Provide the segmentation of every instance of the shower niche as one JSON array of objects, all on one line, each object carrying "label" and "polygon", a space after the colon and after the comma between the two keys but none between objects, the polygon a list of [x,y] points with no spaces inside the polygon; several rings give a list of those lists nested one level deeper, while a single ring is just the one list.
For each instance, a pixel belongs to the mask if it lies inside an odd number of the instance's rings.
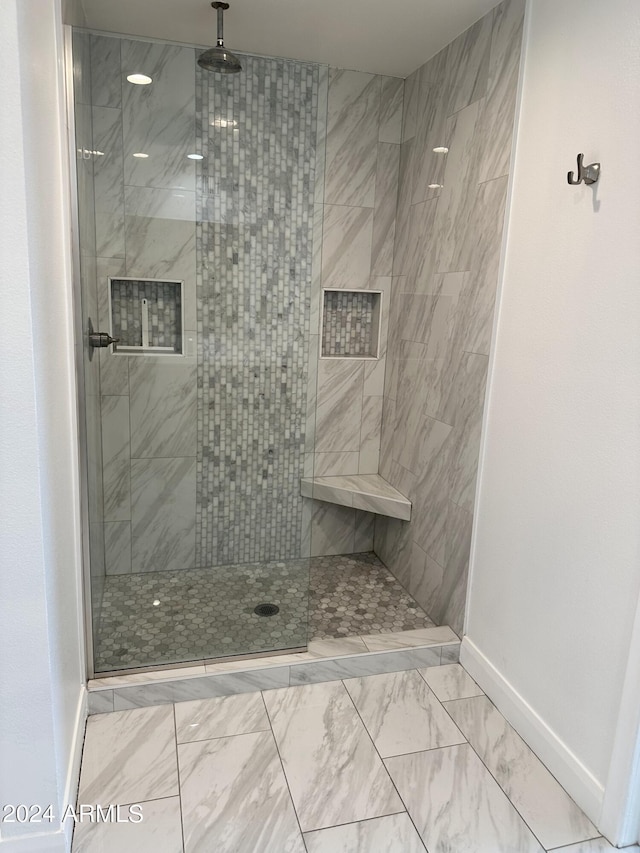
[{"label": "shower niche", "polygon": [[321,358],[352,359],[378,359],[380,346],[381,306],[382,292],[369,290],[325,289],[323,293],[322,342]]},{"label": "shower niche", "polygon": [[183,281],[113,277],[108,280],[110,334],[119,341],[114,347],[114,354],[135,355],[183,355],[184,330],[183,325]]}]

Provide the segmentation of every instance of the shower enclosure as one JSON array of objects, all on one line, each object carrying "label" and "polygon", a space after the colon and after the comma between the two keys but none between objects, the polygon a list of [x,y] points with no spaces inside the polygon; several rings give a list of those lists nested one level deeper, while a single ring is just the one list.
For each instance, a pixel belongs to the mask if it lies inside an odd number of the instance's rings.
[{"label": "shower enclosure", "polygon": [[302,648],[307,644],[310,537],[310,513],[300,492],[300,479],[313,474],[317,338],[310,333],[322,218],[314,215],[322,180],[327,68],[309,63],[242,55],[242,73],[218,75],[197,66],[198,49],[76,31],[73,35],[73,96],[78,192],[79,289],[84,342],[81,378],[88,476],[90,576],[88,581],[88,639],[95,674]]}]

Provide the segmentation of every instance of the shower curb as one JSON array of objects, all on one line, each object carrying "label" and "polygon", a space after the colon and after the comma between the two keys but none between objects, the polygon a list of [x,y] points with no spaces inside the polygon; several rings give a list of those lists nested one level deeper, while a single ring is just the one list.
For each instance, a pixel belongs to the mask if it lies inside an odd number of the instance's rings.
[{"label": "shower curb", "polygon": [[302,659],[298,662],[291,662],[291,656],[286,656],[287,665],[279,665],[276,658],[270,658],[270,664],[251,667],[249,661],[238,662],[237,670],[219,673],[201,672],[182,676],[176,675],[180,670],[166,671],[166,680],[158,680],[165,675],[152,674],[148,683],[139,683],[129,686],[109,687],[106,678],[104,688],[99,684],[100,678],[91,682],[88,688],[88,715],[178,702],[219,697],[243,693],[357,677],[455,663],[459,661],[460,646],[459,642],[434,643],[411,647],[320,658],[314,660]]}]

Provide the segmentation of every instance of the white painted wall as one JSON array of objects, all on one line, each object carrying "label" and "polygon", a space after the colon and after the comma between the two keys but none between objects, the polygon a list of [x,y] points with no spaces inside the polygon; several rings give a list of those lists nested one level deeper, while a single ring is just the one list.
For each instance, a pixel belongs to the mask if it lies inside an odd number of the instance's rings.
[{"label": "white painted wall", "polygon": [[[640,192],[636,176],[640,134],[640,6],[636,0],[529,0],[520,113],[503,277],[486,409],[463,658],[539,750],[543,758],[597,822],[612,751],[640,584]],[[588,162],[602,161],[602,176],[595,188],[567,186],[566,177],[580,151]]]},{"label": "white painted wall", "polygon": [[[75,800],[79,753],[84,725],[84,665],[81,639],[79,502],[71,292],[69,198],[62,80],[62,34],[60,0],[4,0],[0,5],[0,151],[0,264],[1,274],[0,393],[0,561],[0,803],[51,804],[58,817],[67,799]],[[1,851],[67,850],[67,840],[54,824],[2,825]]]}]

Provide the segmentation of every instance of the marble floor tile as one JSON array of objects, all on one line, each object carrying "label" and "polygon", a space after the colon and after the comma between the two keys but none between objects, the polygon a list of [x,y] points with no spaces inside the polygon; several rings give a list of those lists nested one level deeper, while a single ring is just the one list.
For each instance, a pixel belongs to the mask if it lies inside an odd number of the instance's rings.
[{"label": "marble floor tile", "polygon": [[518,813],[468,744],[455,746],[386,759],[385,764],[429,853],[541,853],[545,853]]},{"label": "marble floor tile", "polygon": [[450,664],[437,667],[432,667],[420,670],[421,675],[440,701],[446,701],[473,697],[483,695],[482,691],[460,664]]},{"label": "marble floor tile", "polygon": [[453,642],[457,642],[458,638],[448,626],[444,625],[392,633],[363,636],[362,639],[369,651],[383,651],[411,647],[421,647],[426,645]]},{"label": "marble floor tile", "polygon": [[378,751],[382,758],[465,743],[464,737],[416,670],[409,670],[347,680],[344,683]]},{"label": "marble floor tile", "polygon": [[181,814],[179,796],[140,803],[142,810],[142,820],[138,822],[80,822],[75,826],[72,853],[138,853],[183,853]]},{"label": "marble floor tile", "polygon": [[308,833],[304,836],[308,853],[424,853],[425,849],[407,813],[402,813],[344,825]]},{"label": "marble floor tile", "polygon": [[239,694],[204,700],[178,703],[175,707],[177,743],[184,743],[270,730],[269,722],[260,692],[245,694]]},{"label": "marble floor tile", "polygon": [[273,691],[263,694],[302,830],[309,831],[404,811],[403,806],[343,684],[338,681]]},{"label": "marble floor tile", "polygon": [[[553,853],[608,853],[608,851],[614,851],[619,848],[613,847],[605,838],[601,837],[592,840],[576,844],[559,848],[554,848]],[[624,853],[637,853],[640,849],[637,845],[624,848]]]},{"label": "marble floor tile", "polygon": [[177,795],[178,789],[173,708],[164,706],[130,710],[89,717],[87,724],[77,802],[89,804],[128,804]]},{"label": "marble floor tile", "polygon": [[598,832],[556,780],[486,696],[446,702],[445,707],[479,756],[496,779],[511,801],[546,848],[562,846],[597,837]]},{"label": "marble floor tile", "polygon": [[180,771],[185,853],[269,853],[304,853],[305,848],[273,738],[271,732],[259,732],[182,745],[178,747]]}]

